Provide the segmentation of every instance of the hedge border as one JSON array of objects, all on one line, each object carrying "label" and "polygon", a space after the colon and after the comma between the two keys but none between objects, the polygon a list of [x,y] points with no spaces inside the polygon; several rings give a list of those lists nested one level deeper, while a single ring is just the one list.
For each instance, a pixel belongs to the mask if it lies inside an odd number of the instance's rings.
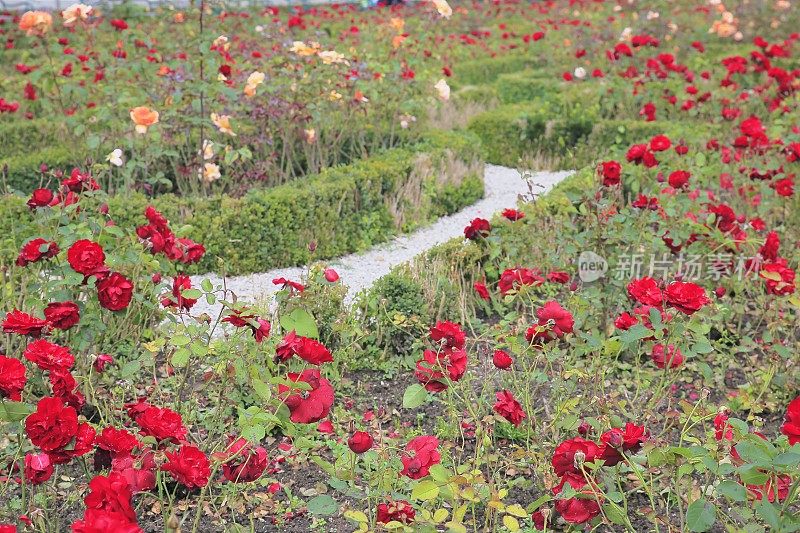
[{"label": "hedge border", "polygon": [[[207,250],[206,258],[189,268],[190,273],[218,272],[230,275],[267,271],[273,268],[305,264],[310,260],[331,258],[362,250],[388,239],[398,232],[407,231],[473,203],[483,196],[483,162],[479,139],[469,132],[447,132],[434,130],[426,133],[416,145],[391,149],[366,159],[326,170],[303,180],[268,189],[255,190],[240,198],[219,195],[210,197],[180,197],[168,194],[151,199],[138,192],[109,199],[109,212],[117,225],[133,227],[144,224],[143,209],[150,203],[164,213],[175,229],[187,226],[179,233],[203,243]],[[24,197],[7,195],[0,198],[0,264],[13,262],[21,245],[35,235],[32,214],[26,209]],[[317,243],[313,253],[308,249],[311,242]]]}]

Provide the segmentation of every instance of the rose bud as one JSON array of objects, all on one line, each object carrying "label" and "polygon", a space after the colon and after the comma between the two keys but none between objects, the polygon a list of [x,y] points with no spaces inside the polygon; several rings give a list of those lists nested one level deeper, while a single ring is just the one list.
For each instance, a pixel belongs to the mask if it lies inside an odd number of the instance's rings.
[{"label": "rose bud", "polygon": [[317,248],[317,244],[315,241],[311,241],[308,245],[308,250],[313,253],[316,249]]},{"label": "rose bud", "polygon": [[513,360],[508,353],[502,350],[496,350],[493,355],[493,363],[496,368],[503,370],[510,368],[513,364]]},{"label": "rose bud", "polygon": [[361,431],[356,431],[348,440],[348,446],[355,454],[361,454],[371,449],[373,444],[373,438],[367,432]]},{"label": "rose bud", "polygon": [[717,298],[721,298],[726,295],[726,291],[725,287],[719,286],[714,291]]},{"label": "rose bud", "polygon": [[339,280],[339,276],[337,272],[333,269],[331,268],[327,268],[324,272],[324,276],[327,281],[331,283],[334,283]]},{"label": "rose bud", "polygon": [[569,290],[570,289],[571,292],[574,292],[578,290],[578,283],[574,281],[570,284]]},{"label": "rose bud", "polygon": [[154,284],[158,284],[161,283],[162,277],[160,273],[154,273],[151,279]]},{"label": "rose bud", "polygon": [[108,204],[104,203],[99,207],[99,212],[104,215],[107,215],[109,211],[109,207]]},{"label": "rose bud", "polygon": [[589,432],[591,428],[591,426],[584,420],[583,419],[577,429],[578,433],[582,436],[585,437]]}]

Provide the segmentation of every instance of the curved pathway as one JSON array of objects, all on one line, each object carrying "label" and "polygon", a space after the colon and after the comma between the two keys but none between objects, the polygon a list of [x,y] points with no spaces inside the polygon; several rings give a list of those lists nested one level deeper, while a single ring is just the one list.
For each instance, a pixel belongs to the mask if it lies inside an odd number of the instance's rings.
[{"label": "curved pathway", "polygon": [[[518,170],[494,165],[486,165],[484,177],[485,185],[485,194],[484,198],[454,214],[441,218],[434,223],[409,234],[403,235],[365,251],[330,260],[327,264],[338,272],[342,283],[348,286],[347,303],[351,302],[357,293],[368,288],[381,277],[389,273],[392,268],[409,261],[419,254],[454,237],[463,236],[463,229],[474,217],[490,218],[494,214],[506,208],[515,207],[520,195],[534,193],[543,195],[573,172],[567,171],[533,173],[524,179]],[[255,302],[270,300],[280,287],[273,285],[272,280],[281,277],[299,282],[305,267],[287,267],[260,273],[231,277],[225,280],[226,288],[235,293],[240,301]],[[192,309],[192,314],[207,313],[214,315],[219,312],[219,305],[209,306],[202,298]],[[192,286],[198,286],[203,279],[209,279],[215,288],[222,285],[223,279],[215,274],[192,276]]]}]

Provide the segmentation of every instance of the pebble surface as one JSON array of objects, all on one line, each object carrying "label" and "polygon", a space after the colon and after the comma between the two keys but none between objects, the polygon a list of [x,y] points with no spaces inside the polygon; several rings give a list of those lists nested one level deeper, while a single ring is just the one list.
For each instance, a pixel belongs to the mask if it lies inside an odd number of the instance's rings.
[{"label": "pebble surface", "polygon": [[[402,235],[368,250],[329,260],[328,265],[337,271],[341,280],[349,289],[346,299],[348,303],[361,291],[368,288],[381,277],[389,273],[393,267],[405,263],[434,246],[463,235],[464,228],[475,217],[488,218],[506,208],[515,208],[520,195],[545,194],[573,172],[567,171],[532,173],[524,177],[515,169],[487,164],[484,172],[485,190],[484,198],[454,214],[441,218],[432,224],[409,234]],[[252,302],[263,302],[270,301],[279,288],[272,283],[273,279],[281,277],[299,282],[305,267],[277,268],[267,272],[225,278],[225,287],[236,295],[239,301]],[[220,305],[209,305],[201,298],[192,309],[193,316],[205,312],[215,317],[220,309]],[[209,279],[215,287],[222,286],[223,278],[214,274],[192,276],[192,285],[197,287],[203,279]]]}]

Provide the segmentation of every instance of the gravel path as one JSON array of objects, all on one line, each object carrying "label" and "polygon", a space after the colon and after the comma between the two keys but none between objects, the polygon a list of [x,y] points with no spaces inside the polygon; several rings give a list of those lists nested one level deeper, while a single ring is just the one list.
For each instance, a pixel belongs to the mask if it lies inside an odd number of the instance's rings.
[{"label": "gravel path", "polygon": [[[522,178],[518,170],[494,165],[486,165],[484,177],[485,185],[485,198],[452,215],[441,218],[433,224],[410,234],[404,235],[366,251],[330,260],[329,265],[339,273],[341,281],[350,288],[346,299],[349,303],[358,292],[368,288],[379,278],[389,273],[392,268],[409,261],[419,254],[454,237],[463,236],[463,229],[473,218],[480,217],[490,219],[492,215],[506,208],[516,206],[519,195],[534,192],[542,195],[572,173],[568,171],[533,173],[527,180]],[[226,287],[236,295],[240,301],[255,302],[269,300],[279,288],[272,283],[273,279],[281,277],[299,282],[304,267],[288,267],[266,272],[226,278]],[[202,298],[192,309],[193,314],[208,313],[213,316],[219,312],[219,306],[209,306]],[[222,285],[222,278],[213,274],[192,276],[193,286],[198,286],[203,279],[209,279],[215,287]]]}]

